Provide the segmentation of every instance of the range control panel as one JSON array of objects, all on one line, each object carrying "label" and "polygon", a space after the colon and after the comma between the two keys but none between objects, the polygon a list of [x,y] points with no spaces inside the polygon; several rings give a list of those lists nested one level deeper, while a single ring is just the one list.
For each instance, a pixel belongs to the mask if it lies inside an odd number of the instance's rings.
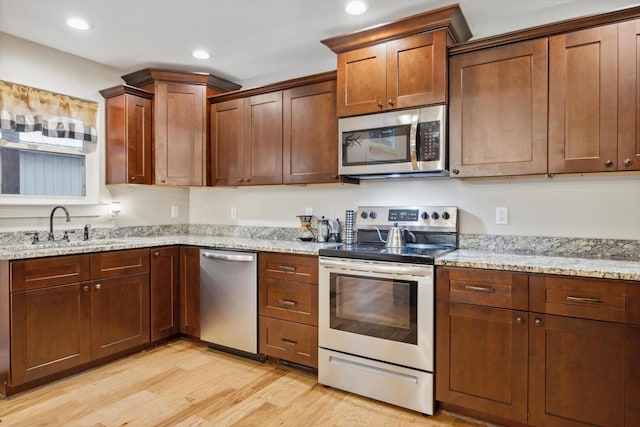
[{"label": "range control panel", "polygon": [[356,229],[371,229],[376,228],[383,229],[387,229],[397,223],[398,225],[409,229],[430,231],[453,232],[457,232],[457,207],[446,206],[394,207],[370,206],[358,207],[355,216],[355,223]]}]

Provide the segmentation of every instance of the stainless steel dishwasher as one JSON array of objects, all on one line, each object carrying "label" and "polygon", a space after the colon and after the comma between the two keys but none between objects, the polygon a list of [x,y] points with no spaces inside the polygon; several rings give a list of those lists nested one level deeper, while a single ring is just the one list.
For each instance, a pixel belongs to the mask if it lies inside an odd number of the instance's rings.
[{"label": "stainless steel dishwasher", "polygon": [[258,345],[257,328],[257,253],[210,249],[200,249],[200,300],[201,340],[209,343],[211,347],[240,354],[249,357],[264,360],[264,356],[257,354]]}]

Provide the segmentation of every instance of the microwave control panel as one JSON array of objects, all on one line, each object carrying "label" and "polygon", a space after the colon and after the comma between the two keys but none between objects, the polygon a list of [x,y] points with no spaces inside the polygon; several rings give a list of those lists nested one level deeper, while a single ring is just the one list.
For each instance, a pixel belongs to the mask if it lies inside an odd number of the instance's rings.
[{"label": "microwave control panel", "polygon": [[418,138],[418,159],[422,161],[436,161],[440,160],[440,145],[441,141],[440,128],[440,121],[430,121],[428,122],[423,122],[419,123],[417,128]]}]

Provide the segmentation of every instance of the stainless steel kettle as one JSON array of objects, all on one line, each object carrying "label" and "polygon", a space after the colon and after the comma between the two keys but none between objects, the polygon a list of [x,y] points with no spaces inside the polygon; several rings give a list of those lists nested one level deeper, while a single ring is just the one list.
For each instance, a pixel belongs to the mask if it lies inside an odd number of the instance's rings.
[{"label": "stainless steel kettle", "polygon": [[390,228],[388,233],[386,242],[384,247],[391,248],[396,248],[405,247],[406,242],[405,241],[404,232],[402,228],[398,227],[397,223],[394,223],[394,226]]}]

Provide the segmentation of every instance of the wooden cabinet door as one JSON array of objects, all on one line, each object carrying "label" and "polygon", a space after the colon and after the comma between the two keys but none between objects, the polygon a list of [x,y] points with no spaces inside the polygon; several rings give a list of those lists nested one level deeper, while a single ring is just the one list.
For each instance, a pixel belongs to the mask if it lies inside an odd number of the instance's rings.
[{"label": "wooden cabinet door", "polygon": [[450,87],[449,122],[450,168],[453,176],[459,177],[544,174],[547,170],[547,39],[539,39],[479,51],[452,57],[450,61]]},{"label": "wooden cabinet door", "polygon": [[149,329],[149,273],[144,273],[95,281],[91,283],[91,351],[92,359],[97,359],[124,351],[150,342]]},{"label": "wooden cabinet door", "polygon": [[89,362],[91,358],[90,345],[90,292],[89,285],[84,282],[28,291],[11,293],[11,326],[12,330],[11,347],[11,384],[16,385],[47,376]]},{"label": "wooden cabinet door", "polygon": [[337,182],[341,179],[338,174],[338,123],[336,115],[336,82],[334,80],[288,89],[283,92],[283,182],[287,184],[300,184]]},{"label": "wooden cabinet door", "polygon": [[528,313],[519,311],[484,307],[462,304],[437,302],[436,359],[436,399],[440,401],[510,420],[527,423],[527,412],[528,333],[527,329]]},{"label": "wooden cabinet door", "polygon": [[243,185],[269,184],[282,184],[282,91],[251,96],[245,100],[245,147]]},{"label": "wooden cabinet door", "polygon": [[240,185],[244,177],[244,117],[245,113],[244,104],[244,99],[235,99],[211,105],[211,185]]},{"label": "wooden cabinet door", "polygon": [[549,44],[549,173],[597,172],[617,169],[617,128],[618,58],[617,25],[609,25],[550,37]]},{"label": "wooden cabinet door", "polygon": [[337,113],[339,117],[357,115],[383,111],[386,104],[386,43],[358,49],[338,54],[337,59]]},{"label": "wooden cabinet door", "polygon": [[155,184],[166,185],[182,185],[201,186],[205,184],[204,175],[207,162],[206,156],[205,95],[206,87],[199,85],[160,82],[156,84],[155,101]]},{"label": "wooden cabinet door", "polygon": [[640,55],[640,19],[621,23],[618,26],[619,59],[618,82],[618,164],[618,170],[640,170]]},{"label": "wooden cabinet door", "polygon": [[150,294],[151,316],[151,341],[157,341],[180,333],[179,299],[180,281],[180,247],[163,247],[151,249]]},{"label": "wooden cabinet door", "polygon": [[151,129],[152,105],[151,98],[125,92],[120,95],[107,98],[105,102],[106,110],[106,184],[121,184],[125,183],[146,184],[152,184],[151,167]]},{"label": "wooden cabinet door", "polygon": [[532,314],[529,328],[530,338],[530,365],[529,386],[530,424],[543,426],[590,426],[595,425],[608,426],[639,425],[640,419],[640,369],[637,364],[640,345],[640,328],[620,324],[550,315]]},{"label": "wooden cabinet door", "polygon": [[397,108],[405,108],[446,102],[447,88],[447,57],[446,30],[425,33],[388,42],[386,46],[387,79],[386,88],[387,97],[385,101],[386,109]]},{"label": "wooden cabinet door", "polygon": [[181,315],[180,322],[180,332],[196,338],[200,338],[200,249],[197,247],[180,247],[180,311]]}]

